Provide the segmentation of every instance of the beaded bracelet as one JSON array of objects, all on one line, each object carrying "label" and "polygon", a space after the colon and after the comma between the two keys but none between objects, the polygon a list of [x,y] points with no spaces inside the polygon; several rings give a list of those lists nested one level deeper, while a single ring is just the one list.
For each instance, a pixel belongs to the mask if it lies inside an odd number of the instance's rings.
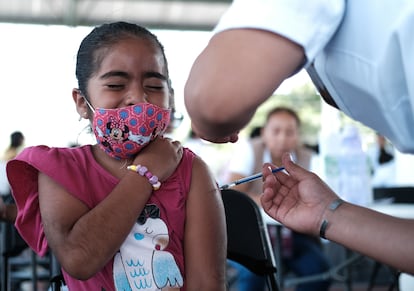
[{"label": "beaded bracelet", "polygon": [[[338,198],[331,202],[331,203],[328,208],[329,210],[334,211],[341,205],[345,202],[342,199]],[[321,238],[326,239],[326,237],[325,235],[328,224],[328,220],[327,219],[323,219],[322,223],[320,228],[319,235]]]},{"label": "beaded bracelet", "polygon": [[158,177],[154,175],[149,171],[147,167],[140,165],[131,165],[127,167],[127,169],[135,172],[142,176],[147,178],[149,182],[152,186],[154,190],[158,190],[160,188],[161,184],[159,181]]}]

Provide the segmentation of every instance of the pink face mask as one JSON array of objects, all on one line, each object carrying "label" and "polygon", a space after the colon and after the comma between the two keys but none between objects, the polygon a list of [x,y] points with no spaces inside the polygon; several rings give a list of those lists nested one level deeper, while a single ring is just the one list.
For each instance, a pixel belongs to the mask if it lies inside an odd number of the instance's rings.
[{"label": "pink face mask", "polygon": [[98,108],[94,110],[93,125],[93,130],[97,140],[99,147],[112,157],[118,159],[125,159],[132,158],[144,148],[147,144],[158,136],[163,134],[167,127],[170,120],[170,109],[164,109],[149,103],[140,103],[126,107],[113,109]]}]

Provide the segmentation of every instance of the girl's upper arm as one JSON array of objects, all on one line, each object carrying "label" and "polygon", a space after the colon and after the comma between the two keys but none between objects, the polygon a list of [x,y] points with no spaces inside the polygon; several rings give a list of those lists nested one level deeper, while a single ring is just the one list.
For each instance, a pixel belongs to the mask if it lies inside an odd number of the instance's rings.
[{"label": "girl's upper arm", "polygon": [[196,157],[193,164],[191,186],[186,208],[185,247],[185,255],[187,286],[188,290],[221,290],[225,290],[225,274],[227,247],[226,225],[224,208],[221,195],[213,176],[206,165],[200,158]]}]

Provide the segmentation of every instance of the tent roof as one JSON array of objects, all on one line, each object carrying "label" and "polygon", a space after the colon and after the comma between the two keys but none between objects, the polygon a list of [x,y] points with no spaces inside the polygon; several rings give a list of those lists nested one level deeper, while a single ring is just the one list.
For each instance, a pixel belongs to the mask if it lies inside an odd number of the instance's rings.
[{"label": "tent roof", "polygon": [[0,0],[0,22],[19,23],[63,25],[72,26],[94,26],[106,22],[121,20],[135,22],[150,28],[165,29],[198,30],[211,30],[217,22],[220,17],[230,4],[232,0],[183,0],[179,1],[169,0],[20,0],[16,1],[4,0]]}]

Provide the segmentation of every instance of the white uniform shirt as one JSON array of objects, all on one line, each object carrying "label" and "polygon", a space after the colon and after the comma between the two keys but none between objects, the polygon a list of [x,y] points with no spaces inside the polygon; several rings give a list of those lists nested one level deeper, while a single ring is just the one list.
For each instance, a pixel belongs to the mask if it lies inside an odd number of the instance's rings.
[{"label": "white uniform shirt", "polygon": [[339,107],[344,113],[383,134],[402,152],[414,153],[414,0],[384,0],[380,2],[373,0],[311,0],[307,1],[297,0],[257,0],[253,1],[243,0],[235,0],[216,28],[216,32],[233,28],[256,28],[271,31],[282,35],[303,46],[307,58],[305,69],[314,60],[317,73]]}]

